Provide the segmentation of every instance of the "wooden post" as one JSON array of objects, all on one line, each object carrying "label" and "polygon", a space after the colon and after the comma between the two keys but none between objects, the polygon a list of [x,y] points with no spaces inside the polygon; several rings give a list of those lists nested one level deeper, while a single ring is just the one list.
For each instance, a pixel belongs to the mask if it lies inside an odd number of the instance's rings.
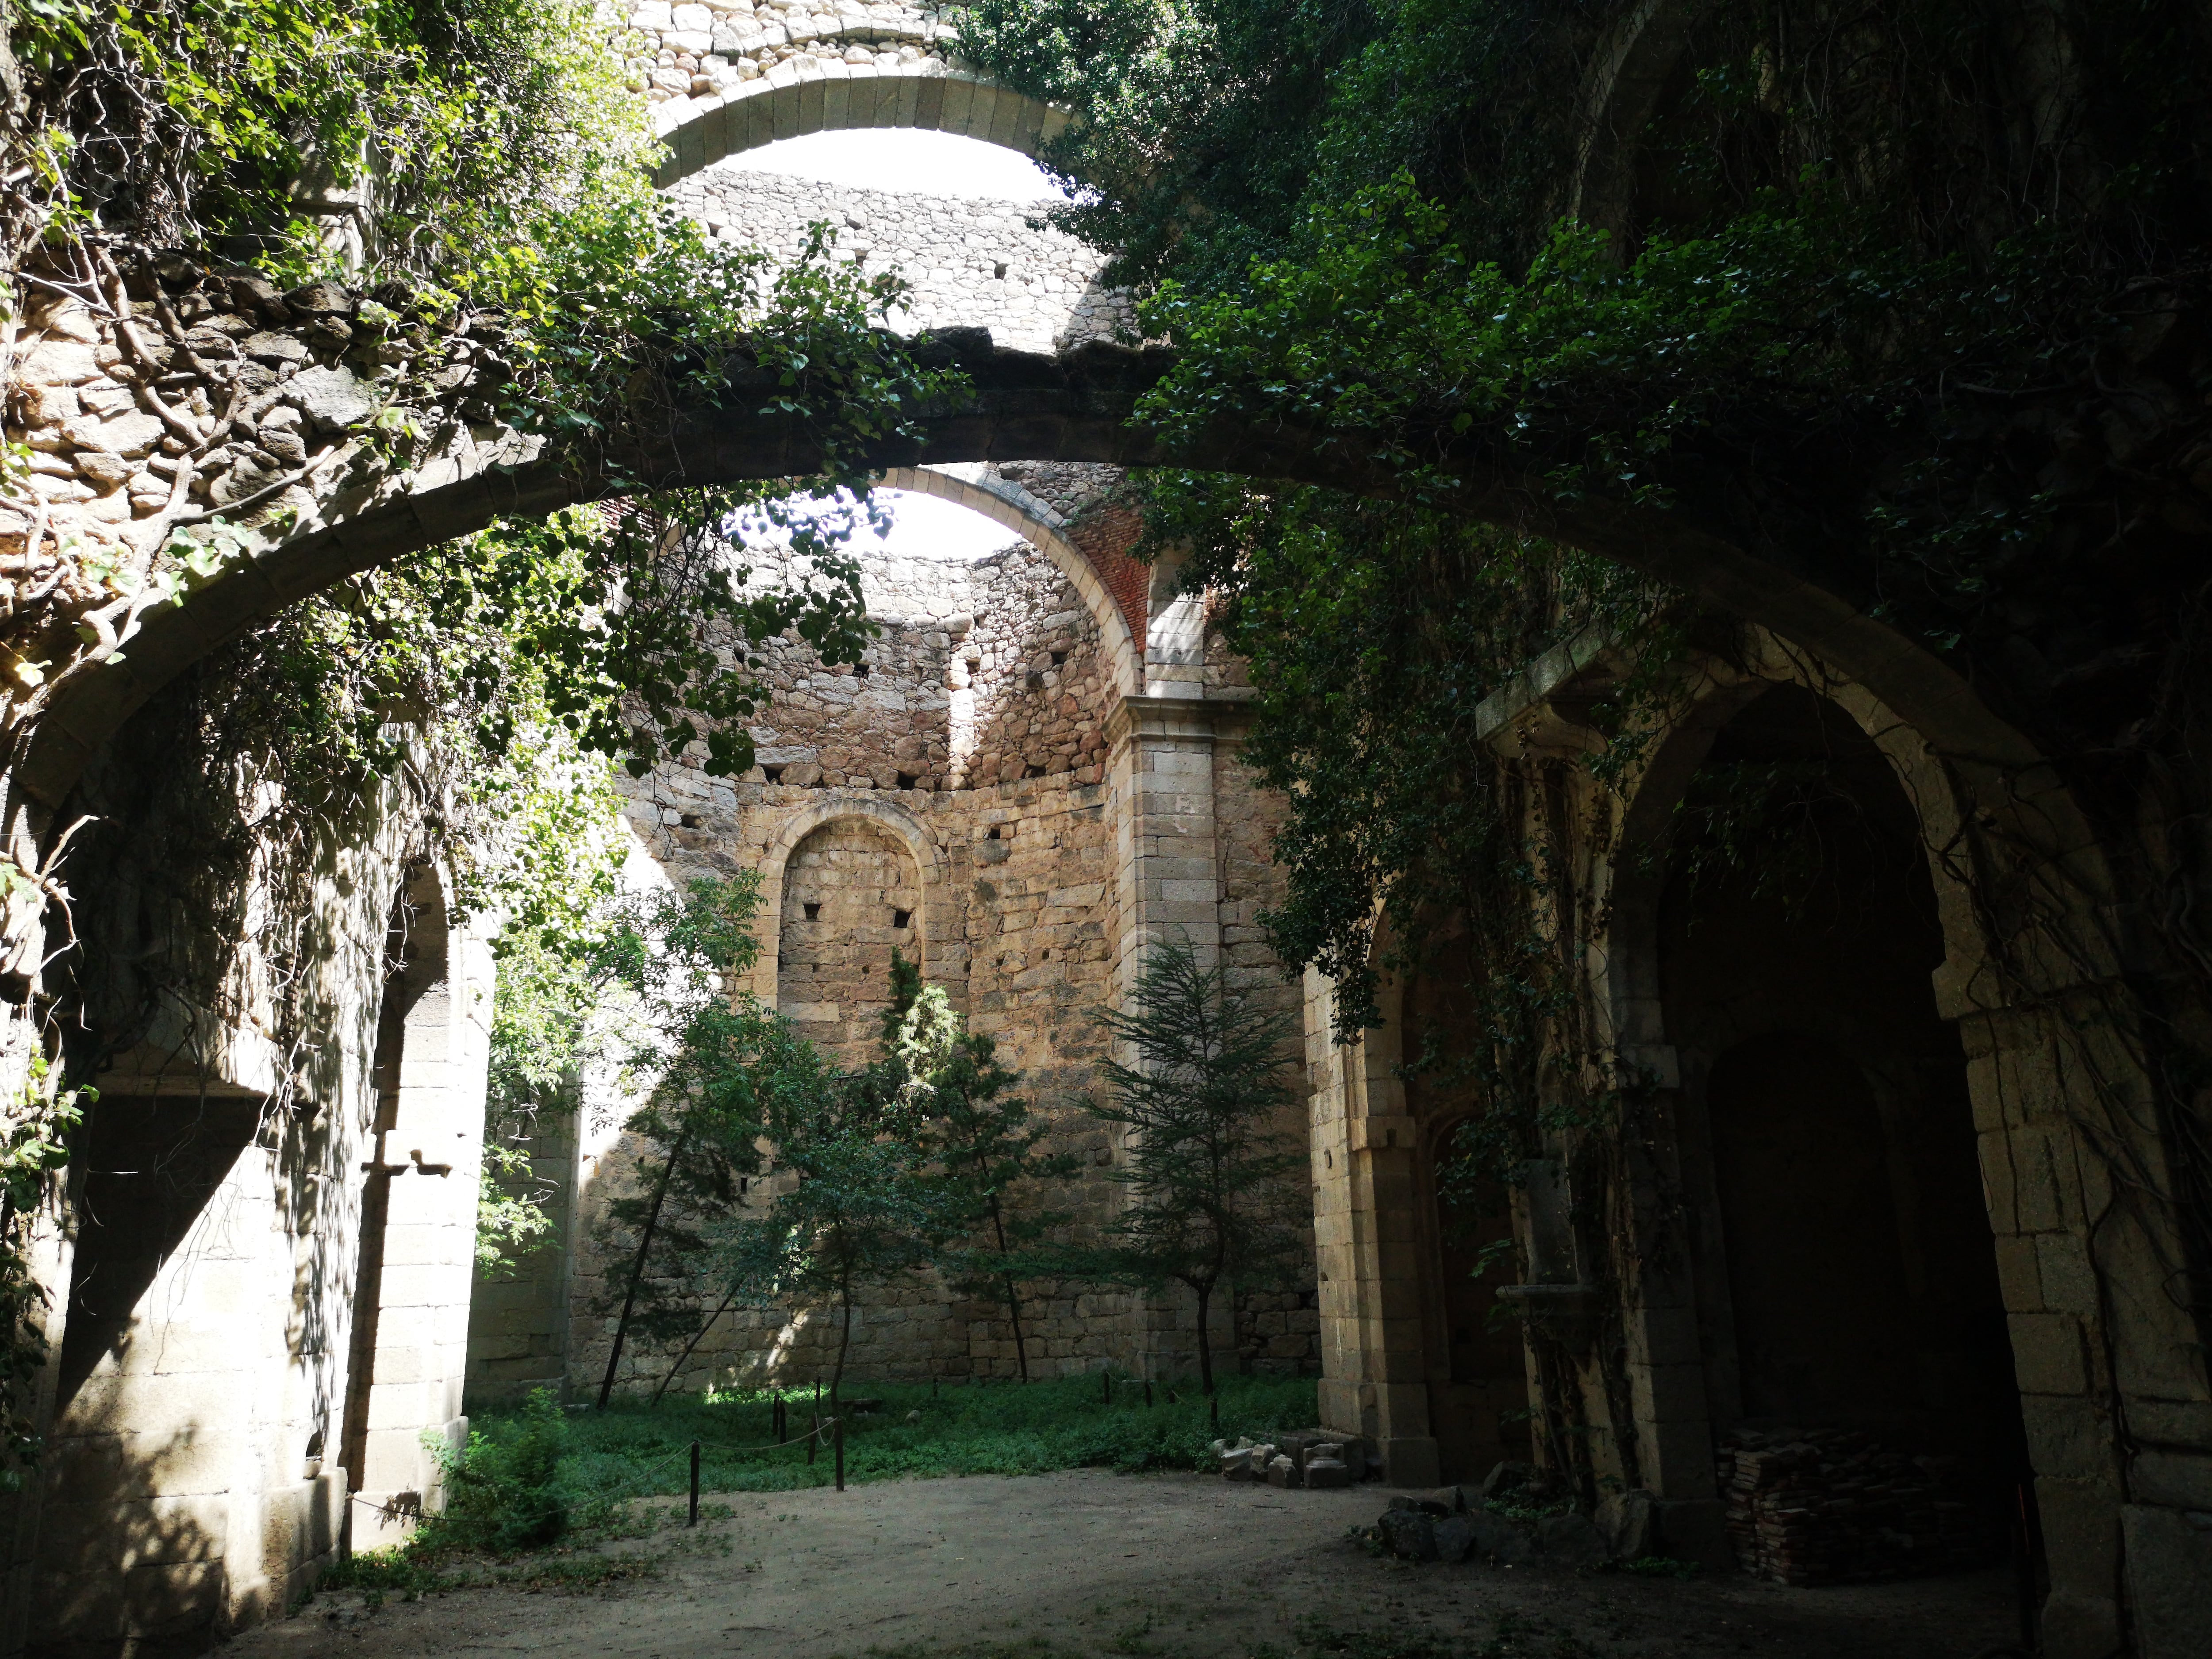
[{"label": "wooden post", "polygon": [[845,1489],[844,1457],[844,1425],[842,1410],[834,1420],[833,1428],[835,1444],[835,1471],[836,1490],[842,1493]]},{"label": "wooden post", "polygon": [[698,1522],[700,1500],[702,1443],[695,1438],[690,1445],[690,1477],[688,1526],[696,1527]]}]

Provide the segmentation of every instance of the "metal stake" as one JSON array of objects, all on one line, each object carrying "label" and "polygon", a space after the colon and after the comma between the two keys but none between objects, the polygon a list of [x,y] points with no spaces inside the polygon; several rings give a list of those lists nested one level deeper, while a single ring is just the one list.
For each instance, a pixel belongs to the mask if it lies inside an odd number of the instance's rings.
[{"label": "metal stake", "polygon": [[690,1445],[690,1478],[688,1526],[696,1527],[699,1517],[702,1454],[702,1443],[695,1438]]}]

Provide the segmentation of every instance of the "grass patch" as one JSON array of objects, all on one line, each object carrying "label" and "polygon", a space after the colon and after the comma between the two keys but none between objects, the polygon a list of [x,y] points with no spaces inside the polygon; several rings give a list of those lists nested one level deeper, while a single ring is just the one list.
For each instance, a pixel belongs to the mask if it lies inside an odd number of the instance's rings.
[{"label": "grass patch", "polygon": [[[880,1413],[848,1416],[846,1462],[848,1482],[981,1474],[1032,1474],[1081,1466],[1128,1472],[1206,1468],[1213,1431],[1205,1401],[1192,1389],[1174,1404],[1157,1384],[1152,1407],[1143,1405],[1141,1385],[1122,1380],[1109,1406],[1096,1378],[939,1387],[872,1383],[854,1386],[852,1394],[883,1401]],[[596,1498],[683,1493],[688,1487],[688,1445],[696,1437],[702,1446],[702,1491],[777,1492],[830,1485],[834,1466],[826,1443],[810,1468],[798,1437],[805,1433],[811,1396],[787,1395],[793,1440],[784,1449],[759,1449],[774,1440],[769,1398],[763,1393],[571,1412],[559,1480],[581,1507]],[[1220,1431],[1231,1439],[1310,1426],[1317,1414],[1313,1379],[1252,1376],[1224,1379],[1220,1385]],[[487,1413],[474,1419],[495,1443],[510,1431],[510,1419]]]},{"label": "grass patch", "polygon": [[[369,1607],[448,1589],[495,1586],[584,1591],[658,1575],[668,1556],[685,1548],[728,1547],[726,1535],[684,1533],[685,1506],[637,1502],[687,1492],[690,1442],[702,1443],[702,1490],[716,1492],[786,1491],[831,1485],[835,1462],[826,1443],[810,1467],[800,1440],[811,1398],[787,1397],[794,1439],[775,1449],[769,1395],[759,1394],[612,1406],[608,1411],[557,1411],[545,1397],[516,1410],[476,1414],[468,1453],[447,1474],[455,1502],[404,1546],[357,1554],[325,1576],[319,1589],[358,1591]],[[1097,1378],[959,1386],[871,1384],[853,1392],[882,1402],[881,1410],[847,1419],[848,1482],[977,1474],[1034,1474],[1079,1466],[1123,1471],[1206,1468],[1214,1432],[1204,1399],[1155,1385],[1153,1405],[1144,1405],[1141,1384],[1121,1380],[1109,1405]],[[1239,1376],[1221,1383],[1221,1432],[1258,1437],[1312,1425],[1317,1410],[1312,1379]],[[1117,1653],[1146,1654],[1146,1631],[1117,1637]],[[705,1504],[702,1521],[729,1519],[727,1504]],[[613,1547],[673,1531],[678,1535],[633,1549]]]}]

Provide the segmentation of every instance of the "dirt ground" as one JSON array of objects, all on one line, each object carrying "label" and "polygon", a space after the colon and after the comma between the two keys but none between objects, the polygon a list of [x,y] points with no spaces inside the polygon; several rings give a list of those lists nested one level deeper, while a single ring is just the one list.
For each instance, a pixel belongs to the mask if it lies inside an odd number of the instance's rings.
[{"label": "dirt ground", "polygon": [[230,1659],[385,1659],[525,1653],[547,1659],[820,1657],[893,1650],[914,1656],[1001,1648],[1059,1655],[1283,1659],[1314,1644],[1316,1629],[1374,1633],[1386,1642],[1322,1643],[1360,1659],[1382,1659],[1423,1631],[1437,1639],[1420,1659],[1671,1659],[1758,1653],[1773,1659],[1969,1659],[2008,1643],[2014,1630],[2009,1576],[2002,1571],[1887,1586],[1793,1590],[1732,1577],[1660,1581],[1607,1572],[1403,1564],[1374,1558],[1346,1534],[1386,1507],[1386,1491],[1287,1492],[1188,1475],[1124,1477],[1084,1470],[1039,1477],[896,1481],[831,1492],[723,1495],[732,1516],[625,1548],[677,1547],[657,1578],[589,1591],[467,1589],[368,1609],[358,1594],[327,1595],[231,1644]]}]

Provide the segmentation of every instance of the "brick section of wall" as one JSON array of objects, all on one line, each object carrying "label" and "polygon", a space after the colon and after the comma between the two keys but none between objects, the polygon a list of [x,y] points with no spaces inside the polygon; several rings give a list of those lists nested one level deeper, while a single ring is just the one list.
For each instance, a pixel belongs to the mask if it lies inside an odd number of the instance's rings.
[{"label": "brick section of wall", "polygon": [[1115,501],[1113,495],[1127,474],[1120,467],[1094,464],[1054,462],[1012,462],[998,465],[996,473],[1046,502],[1068,521],[1065,535],[1085,555],[1112,595],[1138,641],[1146,638],[1151,568],[1128,555],[1141,530],[1141,514],[1133,505]]}]

